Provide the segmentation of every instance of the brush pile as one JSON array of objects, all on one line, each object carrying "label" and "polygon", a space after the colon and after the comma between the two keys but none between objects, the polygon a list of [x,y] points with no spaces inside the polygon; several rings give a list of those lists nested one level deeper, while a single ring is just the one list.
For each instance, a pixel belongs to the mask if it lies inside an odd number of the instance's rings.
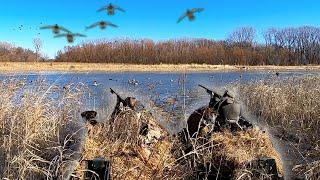
[{"label": "brush pile", "polygon": [[[267,134],[255,128],[246,131],[232,132],[228,130],[214,133],[209,137],[203,137],[191,138],[192,147],[186,145],[179,137],[171,137],[167,132],[154,118],[151,113],[145,110],[139,112],[129,109],[120,112],[115,119],[93,126],[89,124],[87,125],[90,130],[85,146],[83,156],[83,160],[93,159],[98,157],[110,160],[112,168],[111,175],[112,179],[202,179],[207,178],[230,179],[239,179],[263,177],[265,179],[275,179],[263,171],[263,168],[258,169],[259,160],[267,157],[275,159],[276,167],[276,172],[283,173],[282,164],[279,155],[275,150]],[[76,172],[76,177],[83,177],[85,169],[85,165],[80,163]]]},{"label": "brush pile", "polygon": [[[100,157],[110,160],[112,164],[111,176],[113,179],[179,179],[184,172],[174,165],[175,160],[171,154],[171,150],[173,145],[167,132],[152,116],[149,112],[144,110],[137,113],[135,110],[127,109],[122,111],[110,122],[101,123],[93,127],[89,124],[90,131],[86,142],[83,157],[84,160]],[[76,175],[81,178],[85,170],[84,164],[79,164]]]},{"label": "brush pile", "polygon": [[262,179],[275,179],[279,178],[266,173],[264,167],[262,167],[257,163],[261,160],[270,158],[275,160],[274,164],[276,168],[274,171],[278,174],[283,174],[282,162],[267,134],[257,128],[253,128],[245,131],[233,132],[228,130],[224,130],[220,132],[216,132],[207,137],[200,136],[195,138],[191,138],[188,144],[184,143],[176,144],[175,148],[175,156],[181,166],[188,170],[189,174],[185,174],[186,177],[193,179],[250,179],[248,178],[255,179],[255,178]]}]

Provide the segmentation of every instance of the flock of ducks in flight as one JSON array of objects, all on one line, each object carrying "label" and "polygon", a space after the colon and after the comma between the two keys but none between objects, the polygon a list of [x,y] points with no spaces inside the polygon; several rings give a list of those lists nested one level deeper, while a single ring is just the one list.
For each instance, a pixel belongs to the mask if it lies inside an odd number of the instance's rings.
[{"label": "flock of ducks in flight", "polygon": [[[40,29],[51,29],[53,34],[55,38],[64,37],[66,38],[69,43],[73,43],[76,36],[77,37],[85,37],[87,36],[79,33],[74,33],[67,29],[57,24],[53,25],[49,25],[40,27]],[[178,19],[177,23],[179,23],[186,18],[190,19],[188,20],[190,21],[194,21],[195,19],[195,13],[199,13],[205,10],[203,9],[205,8],[194,8],[192,9],[187,9],[185,13]],[[106,11],[109,16],[115,15],[116,11],[117,11],[125,12],[125,10],[116,5],[110,3],[109,5],[104,6],[97,10],[97,12],[99,12]],[[86,27],[85,30],[88,30],[99,26],[99,28],[103,30],[109,27],[117,28],[118,26],[117,25],[107,21],[100,21]]]}]

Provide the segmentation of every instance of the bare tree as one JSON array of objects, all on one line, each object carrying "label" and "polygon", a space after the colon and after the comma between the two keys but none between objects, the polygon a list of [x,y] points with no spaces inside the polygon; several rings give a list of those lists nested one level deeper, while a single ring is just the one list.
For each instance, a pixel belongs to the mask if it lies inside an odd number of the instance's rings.
[{"label": "bare tree", "polygon": [[241,46],[252,46],[255,38],[256,36],[256,32],[254,28],[250,27],[242,27],[233,31],[229,36],[228,41],[234,44],[237,44]]},{"label": "bare tree", "polygon": [[43,43],[41,39],[39,38],[35,38],[34,40],[33,38],[33,43],[37,56],[36,62],[37,61],[39,60],[41,55],[40,56],[41,49],[43,45]]}]

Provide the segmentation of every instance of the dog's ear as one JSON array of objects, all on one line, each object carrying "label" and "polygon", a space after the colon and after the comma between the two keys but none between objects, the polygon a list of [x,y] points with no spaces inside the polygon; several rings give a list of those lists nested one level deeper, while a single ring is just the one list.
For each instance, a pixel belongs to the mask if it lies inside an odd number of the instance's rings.
[{"label": "dog's ear", "polygon": [[93,113],[94,119],[97,115],[97,112],[95,111],[93,111]]},{"label": "dog's ear", "polygon": [[82,119],[83,118],[86,116],[86,112],[82,112],[81,115]]},{"label": "dog's ear", "polygon": [[95,111],[85,111],[81,113],[82,118],[91,119],[96,117],[97,116],[97,112]]}]

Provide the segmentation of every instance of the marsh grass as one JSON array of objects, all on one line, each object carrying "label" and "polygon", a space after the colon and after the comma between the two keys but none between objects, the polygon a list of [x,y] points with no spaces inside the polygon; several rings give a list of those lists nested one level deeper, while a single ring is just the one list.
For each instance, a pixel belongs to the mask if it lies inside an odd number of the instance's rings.
[{"label": "marsh grass", "polygon": [[240,96],[244,103],[252,113],[256,115],[266,123],[270,127],[274,130],[275,135],[293,145],[303,157],[305,163],[302,165],[304,170],[299,172],[299,174],[304,173],[306,178],[313,179],[312,177],[316,177],[315,179],[320,177],[319,173],[320,141],[319,142],[320,131],[319,127],[320,123],[320,76],[306,76],[308,75],[300,77],[290,77],[282,79],[275,77],[254,83],[242,85],[238,85]]},{"label": "marsh grass", "polygon": [[62,179],[67,177],[72,168],[74,161],[78,158],[81,147],[81,134],[83,133],[81,124],[78,118],[83,104],[83,99],[85,86],[81,84],[71,84],[64,87],[59,87],[53,84],[49,84],[44,80],[40,79],[34,82],[30,82],[13,78],[6,78],[0,82],[0,174],[0,178],[17,179]]}]

